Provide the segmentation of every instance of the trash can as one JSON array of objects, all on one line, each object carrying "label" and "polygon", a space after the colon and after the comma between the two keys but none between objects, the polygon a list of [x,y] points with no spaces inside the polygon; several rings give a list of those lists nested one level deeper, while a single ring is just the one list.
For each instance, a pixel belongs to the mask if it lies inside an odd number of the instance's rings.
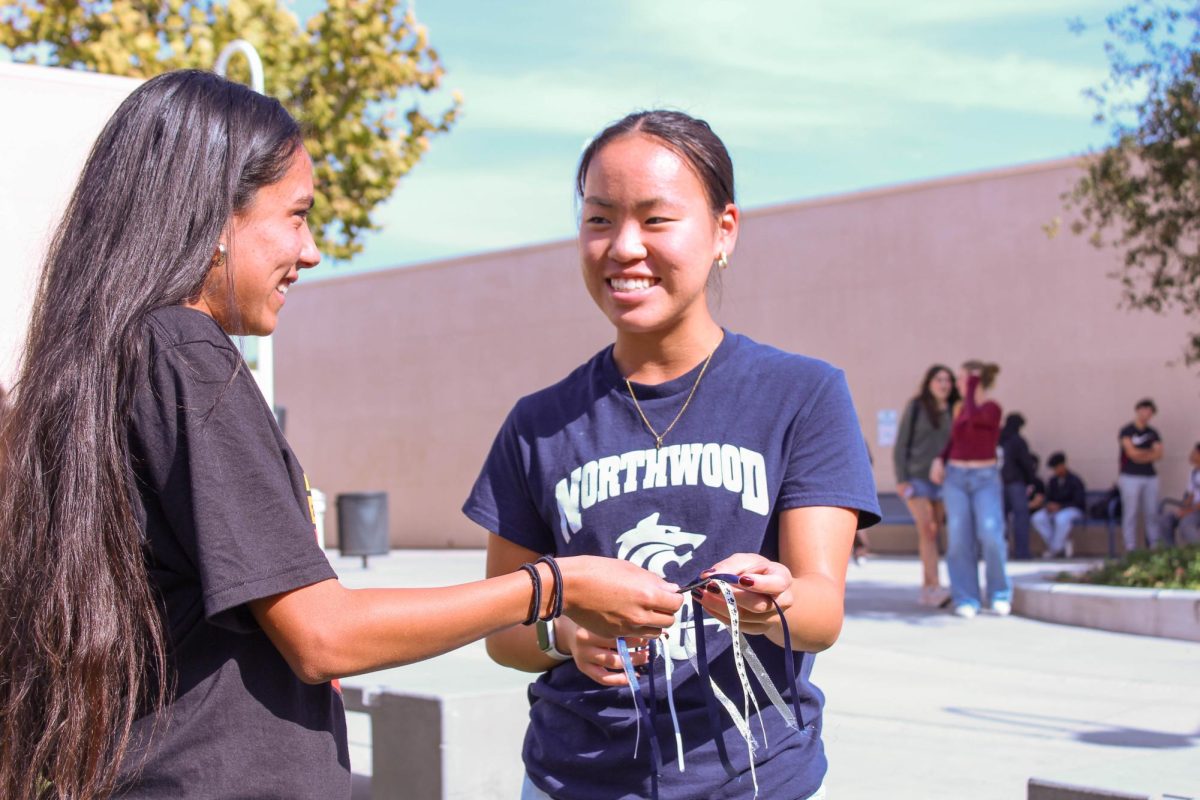
[{"label": "trash can", "polygon": [[339,548],[342,556],[362,556],[364,569],[368,567],[368,555],[385,555],[389,552],[387,492],[341,493],[336,497],[336,507],[339,535]]}]

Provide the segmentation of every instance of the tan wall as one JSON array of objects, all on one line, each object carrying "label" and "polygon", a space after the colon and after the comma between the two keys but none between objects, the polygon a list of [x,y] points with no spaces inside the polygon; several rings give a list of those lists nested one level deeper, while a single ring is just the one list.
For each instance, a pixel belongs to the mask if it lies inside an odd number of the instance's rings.
[{"label": "tan wall", "polygon": [[36,278],[48,240],[63,211],[91,145],[116,107],[141,81],[64,69],[0,63],[0,210],[0,238],[5,256],[0,267],[0,383],[7,387],[12,383],[36,284]]},{"label": "tan wall", "polygon": [[[1131,418],[1133,401],[1146,394],[1156,398],[1161,412],[1155,422],[1166,442],[1163,491],[1174,496],[1183,487],[1187,450],[1200,436],[1200,422],[1191,419],[1199,386],[1194,373],[1165,363],[1179,355],[1187,328],[1184,318],[1115,311],[1119,286],[1105,275],[1119,260],[1067,233],[1048,240],[1041,227],[1061,212],[1058,197],[1076,172],[1068,162],[1057,162],[747,212],[717,315],[723,325],[779,347],[824,358],[845,369],[872,450],[880,489],[892,487],[891,450],[876,444],[876,413],[902,407],[931,361],[956,364],[976,355],[1003,365],[995,394],[1006,410],[1021,410],[1028,420],[1025,437],[1042,456],[1063,448],[1090,487],[1108,486],[1114,480],[1118,428]],[[500,423],[516,398],[554,381],[611,340],[611,328],[585,295],[573,245],[570,241],[296,286],[275,339],[277,400],[288,409],[288,436],[316,486],[329,493],[331,542],[335,536],[333,496],[339,492],[383,489],[389,493],[392,543],[402,546],[477,546],[486,536],[458,512]]]}]

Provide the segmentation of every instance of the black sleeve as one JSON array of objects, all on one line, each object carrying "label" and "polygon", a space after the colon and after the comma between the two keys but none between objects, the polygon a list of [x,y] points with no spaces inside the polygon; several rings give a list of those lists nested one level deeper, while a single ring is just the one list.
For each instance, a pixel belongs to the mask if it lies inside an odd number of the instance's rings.
[{"label": "black sleeve", "polygon": [[200,583],[205,616],[215,623],[240,631],[257,627],[244,603],[336,577],[316,540],[305,497],[303,473],[272,420],[270,411],[237,352],[206,340],[174,346],[157,354],[150,365],[148,380],[135,399],[132,420],[143,472],[157,497],[170,527],[169,533],[191,562]]}]

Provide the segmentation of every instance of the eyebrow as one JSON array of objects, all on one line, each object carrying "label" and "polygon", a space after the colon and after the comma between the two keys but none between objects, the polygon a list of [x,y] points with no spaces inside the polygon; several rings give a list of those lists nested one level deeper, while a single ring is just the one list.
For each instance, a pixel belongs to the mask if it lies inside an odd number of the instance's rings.
[{"label": "eyebrow", "polygon": [[[637,202],[633,205],[635,210],[641,211],[660,206],[667,206],[674,207],[676,204],[666,198],[660,197],[651,197]],[[603,208],[611,208],[615,207],[615,203],[606,199],[594,196],[589,196],[584,198],[584,203],[586,204],[599,206]]]},{"label": "eyebrow", "polygon": [[315,201],[313,195],[309,194],[298,197],[294,202],[294,205],[301,205],[310,210],[314,205]]}]

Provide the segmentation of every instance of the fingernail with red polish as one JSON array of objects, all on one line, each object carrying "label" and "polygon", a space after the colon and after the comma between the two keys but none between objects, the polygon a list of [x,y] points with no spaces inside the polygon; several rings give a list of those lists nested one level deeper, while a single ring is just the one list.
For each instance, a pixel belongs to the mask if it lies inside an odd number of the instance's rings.
[{"label": "fingernail with red polish", "polygon": [[701,576],[704,576],[712,574],[716,571],[715,570],[710,568],[705,570],[701,573]]},{"label": "fingernail with red polish", "polygon": [[746,576],[741,576],[739,579],[739,585],[750,587],[756,585],[752,577]]},{"label": "fingernail with red polish", "polygon": [[691,590],[691,594],[694,599],[699,600],[703,598],[703,591],[698,588]]},{"label": "fingernail with red polish", "polygon": [[711,583],[706,585],[707,590],[712,593],[717,594],[721,594],[721,590],[715,583]]}]

